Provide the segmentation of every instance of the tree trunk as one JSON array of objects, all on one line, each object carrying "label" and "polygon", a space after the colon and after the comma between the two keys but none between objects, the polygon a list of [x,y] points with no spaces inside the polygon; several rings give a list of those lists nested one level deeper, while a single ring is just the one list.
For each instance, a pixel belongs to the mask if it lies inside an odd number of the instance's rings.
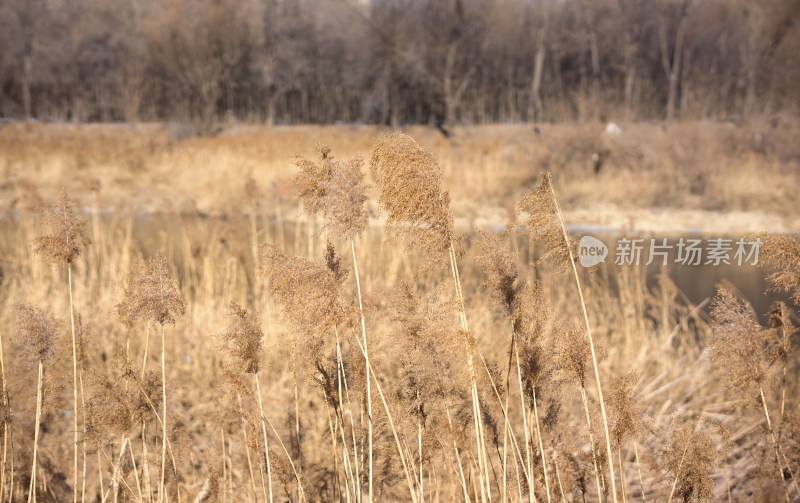
[{"label": "tree trunk", "polygon": [[445,123],[451,125],[455,123],[456,106],[457,106],[452,76],[455,63],[455,59],[457,48],[457,42],[451,42],[448,47],[446,57],[443,83],[443,87],[445,106]]},{"label": "tree trunk", "polygon": [[541,85],[545,56],[545,29],[542,29],[539,34],[536,53],[534,63],[534,72],[531,91],[533,103],[533,113],[531,118],[534,122],[542,120],[543,114],[543,106],[541,96]]},{"label": "tree trunk", "polygon": [[23,99],[23,114],[26,120],[31,118],[31,95],[30,88],[32,72],[32,56],[26,53],[23,57],[22,93]]},{"label": "tree trunk", "polygon": [[685,22],[690,4],[692,0],[684,0],[682,5],[675,36],[672,61],[670,64],[665,21],[666,20],[662,20],[658,30],[662,61],[662,65],[668,77],[668,94],[666,114],[666,119],[669,121],[673,119],[675,114],[675,107],[680,76],[684,40]]}]

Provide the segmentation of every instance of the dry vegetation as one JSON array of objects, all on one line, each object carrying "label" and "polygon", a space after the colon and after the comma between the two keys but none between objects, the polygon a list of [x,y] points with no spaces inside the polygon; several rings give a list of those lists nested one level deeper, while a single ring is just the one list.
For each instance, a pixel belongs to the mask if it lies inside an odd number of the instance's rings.
[{"label": "dry vegetation", "polygon": [[[457,227],[462,230],[505,223],[522,194],[536,184],[541,169],[550,171],[568,222],[572,225],[592,224],[652,230],[694,228],[747,232],[800,229],[797,213],[800,169],[800,125],[793,117],[739,124],[718,122],[655,123],[621,123],[622,135],[607,135],[603,124],[490,125],[453,128],[449,140],[435,129],[415,126],[403,130],[435,155],[442,169],[442,181],[450,192]],[[273,127],[230,125],[213,136],[194,136],[191,128],[178,125],[107,125],[29,124],[0,124],[0,211],[32,210],[54,199],[64,187],[84,205],[110,211],[137,211],[211,215],[229,215],[252,211],[249,203],[242,205],[242,178],[257,180],[259,212],[269,211],[272,216],[296,216],[297,197],[291,183],[299,168],[290,161],[297,155],[315,156],[313,140],[335,146],[339,160],[369,152],[385,129],[369,126],[319,126]],[[366,205],[372,219],[380,217],[375,203]],[[597,154],[598,172],[592,155]]]},{"label": "dry vegetation", "polygon": [[[500,129],[514,139],[507,154],[532,166],[525,169],[502,158],[497,129],[468,129],[475,142],[446,144],[420,129],[423,145],[401,133],[377,137],[376,130],[313,128],[321,139],[337,138],[314,156],[289,158],[289,153],[311,150],[297,139],[310,130],[245,130],[210,138],[170,140],[167,132],[143,125],[107,139],[70,126],[7,126],[0,135],[8,178],[2,194],[7,214],[0,237],[0,357],[3,396],[0,501],[272,502],[277,501],[578,501],[799,501],[800,437],[796,357],[792,351],[797,322],[792,305],[778,304],[761,319],[731,285],[722,285],[709,314],[687,302],[666,275],[649,291],[639,270],[620,269],[618,291],[610,288],[606,274],[593,274],[574,267],[574,237],[565,228],[585,182],[571,179],[577,172],[615,202],[629,192],[611,188],[622,175],[654,183],[674,166],[626,167],[625,136],[618,140],[599,175],[562,153],[576,138],[558,126],[542,127],[540,140],[522,127]],[[800,300],[800,245],[790,236],[764,235],[773,286]],[[473,200],[505,209],[506,233],[483,229],[461,234],[455,217]],[[723,191],[715,204],[790,215],[793,194],[775,184],[784,207],[772,207],[766,192]],[[122,211],[81,213],[77,206],[182,209],[190,196],[198,202],[169,228]],[[778,159],[790,145],[781,143],[768,152],[738,151],[741,159],[789,180],[794,176]],[[723,159],[708,164],[706,195],[723,186]],[[714,149],[749,132],[725,125]],[[535,153],[549,142],[560,142],[547,163]],[[287,219],[295,198],[302,200],[304,219]],[[50,195],[60,183],[73,192],[51,203]],[[383,215],[386,226],[368,226],[370,213]],[[526,194],[511,193],[503,184],[526,185]],[[554,170],[539,178],[534,162]],[[670,130],[686,143],[692,131]],[[443,146],[439,160],[424,145]],[[26,209],[43,205],[45,219]],[[672,205],[691,207],[687,194]]]}]

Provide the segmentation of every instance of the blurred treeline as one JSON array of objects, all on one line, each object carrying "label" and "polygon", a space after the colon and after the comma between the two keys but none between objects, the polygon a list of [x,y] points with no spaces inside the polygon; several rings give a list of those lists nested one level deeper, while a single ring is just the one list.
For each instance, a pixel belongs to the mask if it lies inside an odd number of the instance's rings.
[{"label": "blurred treeline", "polygon": [[800,0],[0,0],[0,116],[80,121],[135,121],[172,120],[205,123],[233,119],[274,123],[318,123],[362,121],[372,123],[459,123],[526,121],[740,118],[755,114],[796,113],[800,106]]}]

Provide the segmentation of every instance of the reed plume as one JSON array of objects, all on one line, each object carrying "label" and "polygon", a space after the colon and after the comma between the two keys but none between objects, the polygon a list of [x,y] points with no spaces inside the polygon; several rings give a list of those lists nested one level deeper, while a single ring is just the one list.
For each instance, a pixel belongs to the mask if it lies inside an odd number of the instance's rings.
[{"label": "reed plume", "polygon": [[[784,456],[773,426],[764,390],[769,378],[769,369],[779,356],[780,343],[774,329],[765,329],[759,324],[749,303],[737,297],[728,287],[720,286],[713,302],[711,312],[714,322],[712,326],[712,343],[711,354],[715,369],[719,371],[729,389],[749,395],[751,400],[762,407],[768,432],[773,446],[779,477],[783,480],[784,467],[793,481],[793,472]],[[790,500],[788,489],[784,486],[786,501]],[[800,489],[795,483],[795,487],[800,497]]]},{"label": "reed plume", "polygon": [[711,313],[714,321],[711,345],[711,356],[715,369],[725,376],[724,382],[729,389],[752,394],[756,402],[760,401],[759,390],[767,382],[769,369],[778,355],[774,330],[765,329],[759,324],[749,303],[736,296],[729,287],[720,286],[712,304]]},{"label": "reed plume", "polygon": [[543,173],[538,187],[525,194],[518,203],[518,212],[523,218],[523,224],[526,228],[532,242],[545,244],[546,253],[539,261],[547,261],[557,268],[562,271],[570,267],[576,254],[577,244],[565,231],[557,201],[554,195],[550,173]]},{"label": "reed plume", "polygon": [[132,267],[124,287],[124,292],[122,300],[117,306],[118,314],[121,320],[127,324],[139,322],[147,322],[161,325],[174,324],[178,318],[184,315],[186,310],[186,302],[180,292],[177,284],[173,278],[166,257],[163,252],[159,251],[154,255],[145,261],[137,261]]},{"label": "reed plume", "polygon": [[266,418],[264,413],[258,373],[260,368],[260,357],[263,335],[258,317],[232,302],[229,308],[230,325],[218,335],[222,342],[224,351],[232,361],[232,368],[233,372],[254,374],[256,382],[257,396],[257,402],[260,413],[260,422],[263,436],[265,461],[267,475],[269,502],[273,501],[272,475],[268,437],[265,424]]},{"label": "reed plume", "polygon": [[301,357],[301,361],[313,366],[314,361],[322,357],[325,334],[329,334],[337,323],[344,319],[339,300],[340,279],[326,265],[301,256],[288,256],[272,245],[261,245],[263,275],[270,279],[271,292],[281,305],[290,330],[297,336],[300,346],[298,353]]},{"label": "reed plume", "polygon": [[575,243],[568,233],[552,184],[551,175],[545,172],[542,176],[539,186],[524,196],[518,204],[518,213],[526,215],[524,222],[532,242],[543,242],[548,250],[544,258],[549,259],[556,268],[563,270],[571,267],[577,288],[587,336],[599,398],[608,463],[613,502],[617,503],[617,497],[610,434],[598,366],[598,360],[580,279],[575,263]]},{"label": "reed plume", "polygon": [[772,307],[769,313],[769,327],[776,331],[780,339],[777,352],[779,362],[783,365],[782,380],[780,418],[783,419],[785,411],[786,394],[787,384],[787,368],[789,364],[793,346],[793,337],[798,331],[792,320],[794,313],[784,302],[775,302]]},{"label": "reed plume", "polygon": [[222,342],[224,352],[232,359],[233,368],[243,373],[258,373],[260,366],[260,358],[262,346],[263,333],[260,327],[260,321],[256,315],[250,313],[232,301],[229,307],[229,316],[231,321],[227,329],[218,335]]},{"label": "reed plume", "polygon": [[[318,148],[321,163],[317,164],[301,157],[295,158],[295,163],[300,169],[300,174],[295,181],[306,206],[312,212],[321,212],[324,217],[323,231],[335,237],[350,241],[358,298],[358,305],[361,322],[361,337],[365,358],[365,362],[369,440],[369,477],[368,484],[370,502],[373,498],[373,462],[372,433],[373,427],[369,353],[363,309],[363,304],[354,238],[362,233],[368,224],[368,214],[365,208],[367,186],[364,182],[364,175],[362,168],[364,161],[360,155],[345,161],[336,161],[331,154],[331,148],[320,144]],[[333,257],[333,247],[329,242],[326,257]],[[336,274],[339,275],[339,264],[336,264]],[[335,265],[329,261],[328,266]]]},{"label": "reed plume", "polygon": [[310,213],[321,213],[324,217],[323,231],[347,241],[362,233],[368,224],[368,214],[363,204],[368,198],[366,194],[368,187],[365,183],[363,170],[364,160],[359,154],[344,161],[335,160],[331,154],[331,147],[321,145],[317,147],[320,154],[320,162],[316,163],[299,156],[293,160],[300,171],[294,182],[307,209]]},{"label": "reed plume", "polygon": [[678,418],[665,435],[669,441],[661,453],[662,462],[665,473],[671,475],[672,483],[669,501],[675,497],[685,502],[703,502],[715,500],[713,472],[721,460],[721,454],[728,450],[730,442],[730,433],[722,424],[711,421],[701,421],[695,426]]},{"label": "reed plume", "polygon": [[450,195],[441,188],[441,170],[434,156],[416,143],[411,137],[401,133],[382,135],[374,148],[370,163],[379,191],[378,203],[387,215],[387,232],[404,240],[413,250],[426,252],[430,258],[438,258],[448,251],[451,245],[454,224],[450,206]]},{"label": "reed plume", "polygon": [[483,415],[481,411],[473,358],[473,350],[457,262],[458,252],[454,245],[453,232],[454,221],[450,206],[450,196],[441,186],[441,169],[433,155],[418,145],[410,136],[400,133],[394,133],[381,136],[373,150],[370,163],[379,191],[378,203],[387,216],[387,232],[392,236],[404,240],[411,249],[426,252],[426,267],[442,260],[446,251],[449,260],[465,347],[467,363],[471,377],[472,399],[479,473],[482,497],[491,498],[488,455],[485,448],[484,434],[481,422]]},{"label": "reed plume", "polygon": [[66,192],[62,190],[57,204],[53,207],[42,207],[39,211],[51,229],[51,234],[47,234],[34,239],[35,251],[44,253],[53,264],[67,264],[71,328],[72,335],[73,379],[73,475],[73,503],[77,503],[78,495],[78,368],[78,362],[75,335],[75,316],[73,304],[72,281],[72,263],[92,241],[85,235],[86,219],[76,216],[74,204]]},{"label": "reed plume", "polygon": [[56,205],[51,207],[44,207],[37,210],[51,229],[51,233],[36,238],[34,242],[35,252],[45,254],[50,261],[55,264],[71,264],[92,241],[86,236],[87,219],[79,217],[75,214],[75,204],[66,192],[62,191]]},{"label": "reed plume", "polygon": [[17,331],[31,360],[37,363],[38,369],[34,442],[31,477],[27,503],[36,503],[36,487],[37,460],[40,426],[43,404],[43,395],[44,369],[51,363],[55,350],[55,341],[58,328],[58,323],[52,314],[41,308],[27,304],[17,304],[15,308],[17,313]]},{"label": "reed plume", "polygon": [[624,501],[626,497],[625,471],[623,467],[621,453],[625,442],[648,429],[647,419],[645,408],[639,404],[638,396],[636,395],[635,388],[639,380],[639,374],[632,369],[624,374],[611,380],[608,400],[609,419],[611,423],[611,433],[617,448],[617,456],[619,465],[621,486]]},{"label": "reed plume", "polygon": [[774,290],[788,292],[796,305],[800,305],[800,243],[789,235],[780,235],[764,234],[759,237],[763,242],[761,253],[764,261],[759,264],[772,264],[774,271],[768,278]]},{"label": "reed plume", "polygon": [[185,314],[186,302],[180,293],[178,286],[173,278],[165,255],[160,250],[145,262],[137,262],[132,269],[124,289],[124,297],[117,307],[120,318],[127,323],[138,321],[161,325],[161,362],[163,411],[161,420],[162,428],[161,473],[159,488],[159,502],[163,502],[166,471],[167,430],[166,365],[166,338],[164,325],[175,323],[177,318]]}]

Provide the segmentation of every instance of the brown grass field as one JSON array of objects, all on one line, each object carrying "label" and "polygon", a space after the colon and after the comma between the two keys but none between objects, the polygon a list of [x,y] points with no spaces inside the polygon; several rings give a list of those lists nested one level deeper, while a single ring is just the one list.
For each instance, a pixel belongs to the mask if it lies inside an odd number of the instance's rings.
[{"label": "brown grass field", "polygon": [[[192,136],[190,129],[174,125],[7,124],[0,127],[0,230],[0,353],[3,398],[0,419],[0,501],[149,502],[399,501],[542,502],[800,501],[800,418],[797,359],[793,351],[800,300],[800,243],[782,232],[799,230],[800,123],[780,119],[764,123],[621,124],[622,135],[607,135],[604,125],[512,125],[454,128],[449,140],[434,129],[410,126],[402,137],[368,126],[284,127],[226,126],[213,136]],[[574,266],[572,225],[657,231],[762,232],[764,273],[788,301],[756,314],[729,281],[710,302],[694,304],[665,273],[649,284],[642,267],[584,270]]]}]

